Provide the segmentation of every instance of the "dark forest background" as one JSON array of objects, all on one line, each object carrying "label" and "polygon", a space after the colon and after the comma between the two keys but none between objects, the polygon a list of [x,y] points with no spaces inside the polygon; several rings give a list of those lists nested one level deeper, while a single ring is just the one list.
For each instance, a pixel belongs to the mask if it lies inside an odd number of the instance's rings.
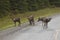
[{"label": "dark forest background", "polygon": [[21,14],[28,11],[36,11],[41,9],[48,8],[60,7],[60,0],[0,0],[0,18],[8,15],[15,14],[20,14],[21,12]]}]

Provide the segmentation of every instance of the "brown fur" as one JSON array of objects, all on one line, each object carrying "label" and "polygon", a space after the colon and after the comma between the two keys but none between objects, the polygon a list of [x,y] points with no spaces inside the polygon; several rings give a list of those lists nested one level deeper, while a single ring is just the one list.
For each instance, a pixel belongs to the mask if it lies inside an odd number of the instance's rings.
[{"label": "brown fur", "polygon": [[48,28],[48,24],[51,20],[53,18],[49,18],[43,17],[42,18],[38,18],[38,22],[41,21],[45,24],[41,24],[45,27]]},{"label": "brown fur", "polygon": [[21,24],[20,19],[21,18],[12,18],[13,21],[16,27],[16,22],[20,23],[17,25],[20,25]]},{"label": "brown fur", "polygon": [[29,20],[30,25],[34,25],[35,24],[34,21],[34,15],[33,17],[32,15],[28,17],[28,22]]}]

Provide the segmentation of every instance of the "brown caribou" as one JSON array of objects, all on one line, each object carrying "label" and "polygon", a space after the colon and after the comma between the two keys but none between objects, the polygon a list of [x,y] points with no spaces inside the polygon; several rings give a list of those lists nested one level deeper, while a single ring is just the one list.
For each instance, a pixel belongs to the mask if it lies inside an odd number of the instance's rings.
[{"label": "brown caribou", "polygon": [[32,15],[28,17],[28,22],[29,20],[30,25],[34,25],[35,24],[34,21],[34,16]]},{"label": "brown caribou", "polygon": [[18,22],[20,24],[18,24],[20,27],[21,21],[19,17],[15,18],[12,18],[12,20],[14,23],[16,27],[16,23]]},{"label": "brown caribou", "polygon": [[48,24],[51,20],[53,18],[49,18],[43,17],[42,18],[38,18],[38,22],[41,21],[42,21],[42,23],[43,29],[47,29],[48,28]]}]

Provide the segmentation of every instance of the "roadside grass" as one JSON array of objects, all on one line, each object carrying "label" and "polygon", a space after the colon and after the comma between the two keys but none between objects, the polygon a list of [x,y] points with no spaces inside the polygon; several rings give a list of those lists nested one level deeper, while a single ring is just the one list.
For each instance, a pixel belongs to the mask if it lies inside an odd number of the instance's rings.
[{"label": "roadside grass", "polygon": [[[34,15],[35,16],[35,20],[39,17],[45,16],[49,16],[60,13],[60,8],[46,8],[44,9],[38,10],[38,11],[26,12],[22,14],[17,14],[16,17],[21,17],[21,22],[24,23],[28,21],[27,18],[29,15]],[[13,27],[15,27],[13,21],[9,18],[11,17],[7,16],[5,17],[0,19],[0,31],[3,30]],[[17,22],[17,24],[18,24],[18,23]]]}]

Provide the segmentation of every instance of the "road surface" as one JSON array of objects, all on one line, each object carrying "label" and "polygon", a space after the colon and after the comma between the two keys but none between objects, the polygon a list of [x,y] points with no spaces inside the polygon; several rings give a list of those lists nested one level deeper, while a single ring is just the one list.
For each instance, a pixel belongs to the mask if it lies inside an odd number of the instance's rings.
[{"label": "road surface", "polygon": [[16,30],[12,32],[6,34],[2,33],[5,35],[0,35],[0,40],[60,40],[60,16],[57,16],[50,21],[52,22],[49,22],[48,27],[48,29],[46,30],[44,29],[43,31],[42,23],[40,22],[36,22],[34,26],[32,26],[34,25],[30,26],[26,25],[28,26],[22,29],[19,29],[20,28],[19,26],[18,30]]}]

